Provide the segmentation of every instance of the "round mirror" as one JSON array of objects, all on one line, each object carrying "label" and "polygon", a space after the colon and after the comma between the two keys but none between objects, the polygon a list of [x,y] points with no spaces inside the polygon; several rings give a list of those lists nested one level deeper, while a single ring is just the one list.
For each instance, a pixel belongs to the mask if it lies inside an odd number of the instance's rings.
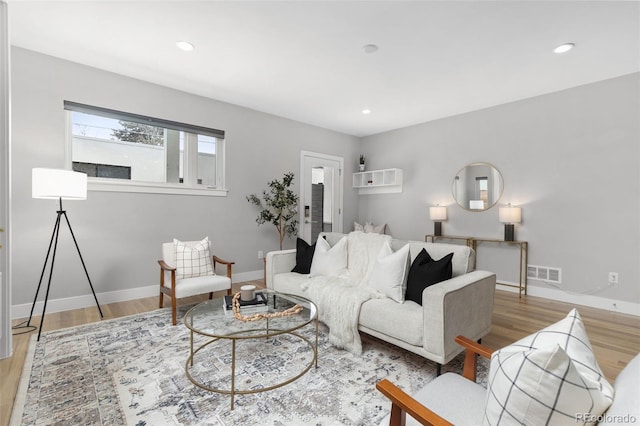
[{"label": "round mirror", "polygon": [[488,209],[495,205],[500,198],[503,192],[503,179],[501,174],[495,167],[488,163],[472,163],[462,168],[456,175],[453,181],[452,190],[454,198],[459,205],[465,209],[472,211],[483,211]]}]

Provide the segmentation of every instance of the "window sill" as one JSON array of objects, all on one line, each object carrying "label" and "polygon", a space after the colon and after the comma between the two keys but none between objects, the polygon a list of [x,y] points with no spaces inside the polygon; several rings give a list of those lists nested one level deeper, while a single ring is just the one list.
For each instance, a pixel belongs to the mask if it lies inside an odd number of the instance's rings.
[{"label": "window sill", "polygon": [[138,182],[105,180],[100,179],[90,178],[88,182],[88,191],[115,192],[145,193],[156,194],[187,195],[218,197],[225,197],[229,194],[227,189],[223,189],[200,187],[188,187],[178,184],[142,183]]}]

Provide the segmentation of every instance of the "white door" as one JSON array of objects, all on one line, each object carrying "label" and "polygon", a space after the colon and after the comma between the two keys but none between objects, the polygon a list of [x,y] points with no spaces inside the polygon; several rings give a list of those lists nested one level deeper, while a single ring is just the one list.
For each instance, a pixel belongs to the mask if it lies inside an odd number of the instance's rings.
[{"label": "white door", "polygon": [[342,210],[343,198],[343,178],[342,173],[344,162],[344,158],[331,155],[302,151],[301,155],[300,188],[300,225],[299,236],[310,244],[316,240],[318,233],[324,231],[343,232]]}]

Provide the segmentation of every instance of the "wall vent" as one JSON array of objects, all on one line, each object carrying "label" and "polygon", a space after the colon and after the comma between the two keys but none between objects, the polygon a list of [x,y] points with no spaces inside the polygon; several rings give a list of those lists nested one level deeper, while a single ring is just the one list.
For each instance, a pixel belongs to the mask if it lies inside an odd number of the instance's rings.
[{"label": "wall vent", "polygon": [[544,266],[528,265],[527,268],[527,278],[530,279],[538,280],[560,284],[562,281],[562,273],[561,268],[548,267]]}]

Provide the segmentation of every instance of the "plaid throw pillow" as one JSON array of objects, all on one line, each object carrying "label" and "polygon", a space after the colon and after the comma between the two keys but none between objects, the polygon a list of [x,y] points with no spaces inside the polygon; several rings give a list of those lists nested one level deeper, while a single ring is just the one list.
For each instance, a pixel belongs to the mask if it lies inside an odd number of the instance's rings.
[{"label": "plaid throw pillow", "polygon": [[205,237],[202,241],[189,245],[176,239],[173,240],[176,266],[176,278],[181,279],[209,275],[214,275],[212,264],[212,257],[210,253],[208,237]]},{"label": "plaid throw pillow", "polygon": [[491,360],[483,425],[529,424],[534,425],[565,425],[588,424],[585,420],[597,418],[608,408],[613,399],[613,388],[606,380],[596,361],[582,321],[575,308],[564,319],[507,347],[493,353]]}]

